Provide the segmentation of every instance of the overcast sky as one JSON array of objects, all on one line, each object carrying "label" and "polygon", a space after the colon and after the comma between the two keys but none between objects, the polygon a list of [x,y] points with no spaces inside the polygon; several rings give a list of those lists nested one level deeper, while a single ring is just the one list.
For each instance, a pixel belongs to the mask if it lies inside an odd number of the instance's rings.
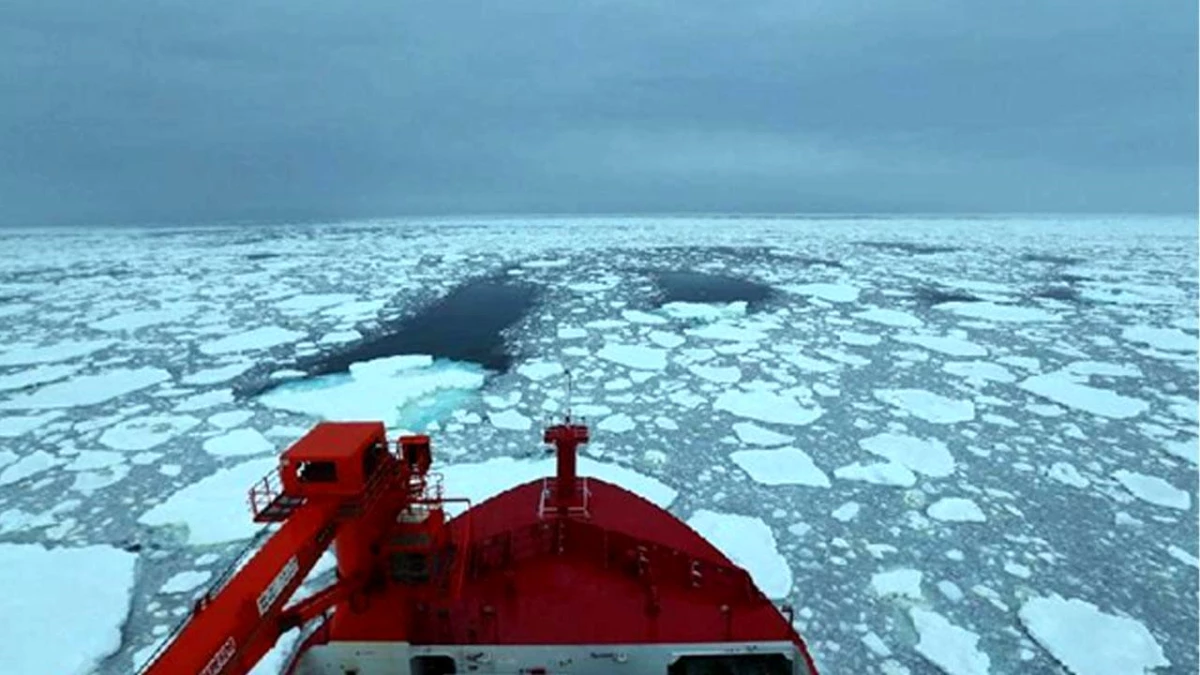
[{"label": "overcast sky", "polygon": [[409,0],[8,0],[0,5],[0,223],[17,225],[345,218],[437,213],[588,212],[1195,212],[1197,201],[1197,3],[1193,0]]}]

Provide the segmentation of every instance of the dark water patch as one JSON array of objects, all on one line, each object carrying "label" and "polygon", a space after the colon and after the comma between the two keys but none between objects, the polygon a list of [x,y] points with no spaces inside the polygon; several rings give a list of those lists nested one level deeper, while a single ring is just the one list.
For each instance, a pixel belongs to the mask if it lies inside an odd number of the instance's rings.
[{"label": "dark water patch", "polygon": [[1033,253],[1020,256],[1021,261],[1065,265],[1079,264],[1085,261],[1081,258],[1071,256],[1048,254],[1031,254]]},{"label": "dark water patch", "polygon": [[1088,282],[1093,280],[1091,277],[1068,273],[1063,273],[1056,276],[1057,280],[1069,284]]},{"label": "dark water patch", "polygon": [[1073,303],[1078,303],[1082,301],[1081,293],[1076,289],[1069,286],[1052,285],[1038,288],[1032,291],[1031,295],[1035,297],[1043,298]]},{"label": "dark water patch", "polygon": [[426,354],[438,358],[474,363],[493,371],[504,372],[511,366],[512,356],[507,352],[503,332],[522,318],[533,306],[539,295],[539,289],[533,285],[507,282],[497,277],[467,283],[412,315],[382,327],[380,333],[342,351],[318,357],[317,361],[299,369],[314,377],[347,371],[352,363],[393,356],[411,354]]},{"label": "dark water patch", "polygon": [[726,303],[744,301],[753,306],[760,304],[772,297],[773,291],[770,287],[756,282],[730,276],[695,272],[667,271],[653,272],[655,283],[657,287],[656,306],[674,302],[713,303]]},{"label": "dark water patch", "polygon": [[257,253],[250,253],[245,256],[247,260],[254,261],[272,259],[280,257],[283,254],[271,252],[259,252]]},{"label": "dark water patch", "polygon": [[980,302],[981,298],[965,291],[928,286],[917,289],[912,296],[921,306],[932,307],[936,305],[953,302]]},{"label": "dark water patch", "polygon": [[912,255],[926,255],[956,252],[959,248],[941,245],[922,244],[907,242],[865,241],[855,242],[856,245],[897,253],[906,253]]}]

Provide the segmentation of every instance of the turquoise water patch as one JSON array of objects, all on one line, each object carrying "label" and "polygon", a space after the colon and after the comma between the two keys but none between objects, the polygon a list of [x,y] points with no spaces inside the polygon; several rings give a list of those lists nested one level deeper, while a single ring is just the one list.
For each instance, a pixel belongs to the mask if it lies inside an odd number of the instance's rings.
[{"label": "turquoise water patch", "polygon": [[271,408],[315,416],[325,420],[380,420],[389,427],[389,432],[419,432],[447,419],[455,410],[467,405],[477,397],[489,371],[478,364],[436,359],[426,355],[404,355],[350,364],[348,373],[340,373],[283,383],[260,396],[259,401]]}]

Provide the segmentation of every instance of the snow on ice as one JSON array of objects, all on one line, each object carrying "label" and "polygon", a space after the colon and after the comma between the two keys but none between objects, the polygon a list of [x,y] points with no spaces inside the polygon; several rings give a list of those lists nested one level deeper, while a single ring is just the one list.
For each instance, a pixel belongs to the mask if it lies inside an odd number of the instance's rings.
[{"label": "snow on ice", "polygon": [[768,423],[802,426],[809,424],[821,416],[822,410],[817,406],[804,406],[794,398],[765,391],[744,391],[730,390],[721,394],[713,404],[714,409],[724,411],[736,416]]},{"label": "snow on ice", "polygon": [[933,519],[948,522],[986,522],[986,516],[974,501],[964,498],[942,498],[928,507],[927,515]]},{"label": "snow on ice", "polygon": [[262,454],[276,451],[276,446],[259,432],[253,429],[240,428],[221,435],[204,440],[203,447],[204,451],[217,457],[229,457]]},{"label": "snow on ice", "polygon": [[923,439],[905,435],[889,433],[883,433],[858,441],[861,447],[871,453],[905,466],[915,472],[932,477],[947,477],[955,471],[955,461],[945,444],[938,439]]},{"label": "snow on ice", "polygon": [[925,609],[914,607],[909,610],[909,616],[919,637],[915,650],[948,675],[988,675],[990,668],[990,657],[978,649],[979,635],[973,632],[954,625],[938,613]]},{"label": "snow on ice", "polygon": [[115,450],[128,451],[144,451],[158,446],[188,431],[200,423],[199,419],[189,416],[164,416],[135,417],[125,420],[105,430],[98,439],[100,443]]},{"label": "snow on ice", "polygon": [[596,353],[599,358],[634,369],[651,370],[662,370],[667,366],[666,350],[643,346],[614,343],[608,343]]},{"label": "snow on ice", "polygon": [[1148,503],[1184,511],[1191,510],[1191,497],[1189,492],[1174,486],[1161,478],[1121,469],[1112,473],[1113,477],[1125,487],[1134,496]]}]

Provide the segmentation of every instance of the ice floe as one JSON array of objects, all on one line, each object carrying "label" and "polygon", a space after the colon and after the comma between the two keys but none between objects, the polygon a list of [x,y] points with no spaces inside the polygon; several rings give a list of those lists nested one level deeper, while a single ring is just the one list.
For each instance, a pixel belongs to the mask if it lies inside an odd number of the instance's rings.
[{"label": "ice floe", "polygon": [[740,441],[744,444],[762,446],[777,446],[784,445],[792,441],[794,437],[767,429],[751,422],[738,422],[733,424],[734,431]]},{"label": "ice floe", "polygon": [[1126,341],[1143,344],[1164,351],[1187,352],[1193,352],[1197,351],[1198,336],[1173,328],[1160,328],[1145,326],[1131,326],[1122,330],[1121,337]]},{"label": "ice floe", "polygon": [[978,649],[979,635],[973,632],[954,625],[941,615],[935,612],[921,608],[913,607],[908,612],[919,638],[915,648],[917,652],[948,675],[988,675],[990,668],[990,657]]},{"label": "ice floe", "polygon": [[952,424],[972,420],[975,416],[975,408],[973,402],[953,399],[922,389],[880,389],[873,392],[876,399],[900,409],[909,414],[935,424]]},{"label": "ice floe", "polygon": [[956,357],[972,357],[985,356],[989,353],[986,348],[962,338],[953,336],[942,336],[911,334],[900,334],[891,336],[894,340],[904,343],[920,346],[929,350]]},{"label": "ice floe", "polygon": [[1020,383],[1019,387],[1036,395],[1063,405],[1101,416],[1116,419],[1124,419],[1134,417],[1146,411],[1149,405],[1143,400],[1121,395],[1109,390],[1092,387],[1077,381],[1075,377],[1064,371],[1030,377]]},{"label": "ice floe", "polygon": [[170,379],[170,373],[159,368],[145,367],[134,369],[116,369],[94,374],[76,376],[68,381],[47,385],[28,394],[0,402],[0,409],[42,409],[65,408],[93,405],[123,396]]},{"label": "ice floe", "polygon": [[935,439],[923,439],[905,435],[890,433],[882,433],[859,441],[860,447],[871,453],[905,466],[915,472],[932,477],[947,477],[955,471],[955,461],[948,448],[942,441]]},{"label": "ice floe", "polygon": [[0,366],[12,366],[62,362],[89,355],[115,344],[115,340],[105,339],[86,341],[68,341],[52,345],[42,346],[24,344],[12,346],[0,353]]},{"label": "ice floe", "polygon": [[1160,646],[1144,624],[1132,618],[1116,616],[1101,611],[1096,605],[1080,599],[1067,599],[1057,595],[1034,597],[1023,604],[1018,613],[1021,622],[1030,635],[1060,663],[1076,675],[1125,675],[1142,674],[1171,665]]},{"label": "ice floe", "polygon": [[920,319],[904,311],[878,308],[855,313],[854,317],[864,321],[895,327],[906,328],[915,328],[924,325]]},{"label": "ice floe", "polygon": [[224,337],[201,345],[199,349],[201,353],[212,355],[240,352],[265,350],[274,347],[298,341],[307,336],[303,333],[276,326],[266,326]]},{"label": "ice floe", "polygon": [[168,579],[159,590],[162,593],[170,594],[181,593],[185,593],[197,589],[208,581],[212,576],[211,572],[200,570],[190,570],[177,573]]},{"label": "ice floe", "polygon": [[986,522],[986,517],[977,504],[972,499],[951,497],[940,499],[929,506],[926,511],[928,516],[936,520],[947,522]]},{"label": "ice floe", "polygon": [[936,305],[935,309],[950,312],[963,317],[1001,322],[1019,323],[1056,322],[1061,320],[1061,316],[1040,308],[998,304],[990,302],[949,302]]},{"label": "ice floe", "polygon": [[190,430],[199,424],[200,420],[191,416],[156,415],[145,417],[136,417],[125,420],[105,430],[98,439],[100,443],[115,450],[130,451],[140,451],[152,449]]},{"label": "ice floe", "polygon": [[902,597],[920,601],[923,596],[921,588],[923,572],[913,569],[896,569],[874,574],[871,580],[871,587],[874,593],[881,598],[893,596]]},{"label": "ice floe", "polygon": [[1191,496],[1189,492],[1178,488],[1161,478],[1121,469],[1113,472],[1112,476],[1137,498],[1149,503],[1174,509],[1188,511],[1191,507]]},{"label": "ice floe", "polygon": [[564,373],[564,368],[560,363],[553,361],[537,360],[523,363],[517,367],[516,372],[521,375],[533,381],[541,381]]},{"label": "ice floe", "polygon": [[82,365],[43,365],[6,375],[0,375],[0,392],[21,389],[35,385],[53,382],[69,377],[81,369]]},{"label": "ice floe", "polygon": [[795,448],[781,448],[779,449],[737,451],[731,454],[731,459],[757,482],[766,485],[802,485],[814,487],[830,487],[829,477],[816,466],[810,456],[803,451]]},{"label": "ice floe", "polygon": [[652,370],[661,370],[665,368],[667,363],[667,350],[637,345],[608,343],[597,352],[596,357],[633,369]]},{"label": "ice floe", "polygon": [[203,451],[218,457],[231,457],[261,454],[276,451],[276,446],[255,429],[241,428],[205,440],[203,444]]},{"label": "ice floe", "polygon": [[902,465],[894,462],[884,462],[869,464],[855,463],[834,469],[834,476],[839,479],[857,481],[880,485],[898,487],[912,487],[916,482],[916,477],[914,473]]},{"label": "ice floe", "polygon": [[[122,627],[130,610],[137,556],[119,549],[100,545],[76,548],[46,548],[40,545],[0,544],[0,611],[0,615],[7,617],[5,639],[0,645],[0,662],[7,673],[54,673],[64,675],[87,675],[95,671],[104,659],[117,652],[122,643]],[[69,636],[69,648],[63,644],[63,636]]]},{"label": "ice floe", "polygon": [[818,405],[804,405],[795,398],[766,391],[735,391],[723,392],[712,405],[714,409],[724,411],[736,416],[768,423],[799,426],[808,425],[820,417],[823,411]]},{"label": "ice floe", "polygon": [[1084,488],[1090,485],[1090,481],[1079,472],[1072,464],[1065,462],[1056,462],[1052,464],[1047,473],[1050,478],[1059,482],[1073,487]]},{"label": "ice floe", "polygon": [[943,370],[947,373],[973,381],[991,381],[1003,383],[1011,383],[1016,381],[1016,376],[1010,371],[999,364],[981,361],[973,361],[969,362],[948,362],[943,365]]},{"label": "ice floe", "polygon": [[760,518],[717,512],[703,509],[696,512],[688,519],[687,524],[738,565],[747,571],[760,589],[770,598],[783,598],[792,590],[792,572],[787,562],[777,549],[775,537],[770,528]]},{"label": "ice floe", "polygon": [[284,383],[262,395],[259,400],[267,406],[331,420],[358,419],[381,420],[389,426],[407,427],[411,416],[422,417],[424,413],[436,417],[460,404],[464,398],[481,388],[485,380],[485,371],[477,365],[447,361],[434,361],[430,356],[412,355],[389,357],[351,364],[348,373]]},{"label": "ice floe", "polygon": [[279,460],[275,457],[252,460],[221,470],[172,494],[163,502],[149,509],[138,518],[138,522],[148,526],[181,525],[186,527],[188,544],[199,546],[249,539],[263,526],[252,521],[246,500],[247,491],[268,473],[277,469]]},{"label": "ice floe", "polygon": [[790,293],[819,298],[830,302],[841,303],[852,303],[857,301],[860,293],[860,289],[850,284],[821,283],[814,283],[810,284],[788,285],[779,286],[781,290]]},{"label": "ice floe", "polygon": [[181,378],[182,384],[195,385],[208,385],[226,382],[244,373],[254,367],[252,362],[241,362],[197,371]]}]

